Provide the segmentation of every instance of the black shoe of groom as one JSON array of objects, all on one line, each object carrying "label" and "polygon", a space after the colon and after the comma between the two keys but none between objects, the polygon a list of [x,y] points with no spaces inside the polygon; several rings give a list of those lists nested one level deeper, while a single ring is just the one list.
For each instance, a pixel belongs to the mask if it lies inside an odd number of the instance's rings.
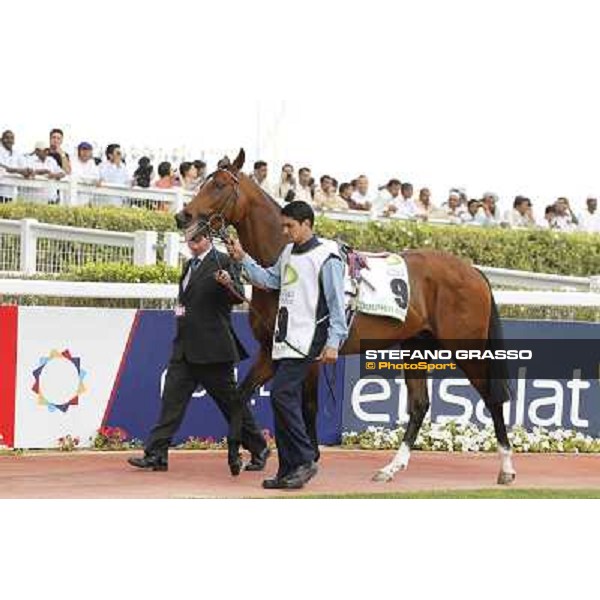
[{"label": "black shoe of groom", "polygon": [[127,462],[132,466],[142,469],[154,471],[168,471],[168,462],[166,458],[164,458],[152,455],[145,455],[142,457],[130,457]]},{"label": "black shoe of groom", "polygon": [[304,484],[308,483],[318,472],[318,468],[315,462],[309,462],[311,463],[306,463],[300,466],[294,471],[290,475],[290,477],[299,479]]},{"label": "black shoe of groom", "polygon": [[249,463],[247,463],[244,467],[246,471],[262,471],[265,467],[267,460],[271,454],[271,450],[266,446],[258,455],[252,455]]},{"label": "black shoe of groom", "polygon": [[242,458],[239,452],[239,444],[234,442],[228,442],[228,463],[230,471],[232,476],[238,476],[242,469],[243,465]]},{"label": "black shoe of groom", "polygon": [[294,474],[291,474],[283,477],[276,476],[272,478],[263,480],[262,487],[265,489],[300,489],[305,485],[300,478],[291,476]]}]

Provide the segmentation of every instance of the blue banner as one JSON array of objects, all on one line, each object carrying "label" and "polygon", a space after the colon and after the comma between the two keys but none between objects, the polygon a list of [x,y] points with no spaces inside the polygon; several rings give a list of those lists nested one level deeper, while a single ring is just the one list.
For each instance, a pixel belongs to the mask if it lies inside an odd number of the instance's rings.
[{"label": "blue banner", "polygon": [[[160,410],[160,398],[175,333],[175,320],[172,311],[143,310],[138,312],[137,320],[119,378],[116,383],[112,404],[108,413],[106,425],[123,427],[131,437],[145,440],[158,419]],[[344,374],[342,360],[335,368],[327,366],[327,376],[335,391],[335,399],[331,398],[322,367],[319,385],[319,400],[318,433],[320,441],[326,444],[336,444],[340,441]],[[221,438],[227,434],[226,422],[213,401],[204,390],[199,389],[193,395],[184,421],[174,441],[178,443],[191,436]],[[245,360],[237,366],[238,382],[246,375],[258,350],[258,346],[252,335],[246,312],[233,314],[233,324],[237,334],[252,358]],[[270,399],[269,384],[256,391],[250,402],[251,409],[261,427],[267,429],[273,434],[273,422]]]},{"label": "blue banner", "polygon": [[[115,389],[106,424],[123,427],[133,437],[145,440],[159,416],[161,391],[174,337],[175,323],[172,311],[139,310],[137,322]],[[339,444],[342,431],[361,431],[372,425],[395,427],[398,421],[407,422],[407,390],[401,375],[394,379],[360,379],[359,356],[351,356],[340,360],[335,368],[327,366],[327,380],[320,371],[318,432],[321,443]],[[582,378],[577,365],[573,365],[570,379],[524,379],[512,382],[513,401],[505,406],[509,424],[521,424],[530,429],[536,426],[577,429],[595,436],[600,435],[600,384],[598,378]],[[429,380],[429,392],[432,403],[430,414],[432,420],[465,419],[480,425],[491,423],[489,414],[478,395],[466,379],[456,378]],[[600,340],[600,324],[520,321],[505,321],[504,330],[506,338],[523,339],[563,339]],[[197,390],[192,398],[184,421],[174,441],[179,442],[191,436],[222,438],[226,435],[226,423],[210,397],[202,390]],[[251,409],[261,427],[273,431],[269,384],[256,391],[251,400]],[[258,348],[252,335],[246,313],[233,313],[234,329],[253,358]],[[242,380],[252,363],[251,357],[238,365],[238,380]],[[329,393],[328,379],[334,390],[334,397]]]}]

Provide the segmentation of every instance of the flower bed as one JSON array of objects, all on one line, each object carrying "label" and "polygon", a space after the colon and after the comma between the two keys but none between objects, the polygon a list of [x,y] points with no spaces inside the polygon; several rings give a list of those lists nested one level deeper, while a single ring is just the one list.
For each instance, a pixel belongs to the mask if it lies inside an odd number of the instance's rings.
[{"label": "flower bed", "polygon": [[[498,449],[493,427],[478,428],[475,424],[450,421],[443,423],[432,423],[426,420],[417,438],[414,449],[432,451],[463,452],[490,452]],[[530,432],[520,425],[509,431],[509,439],[515,452],[525,452],[542,453],[546,452],[585,453],[593,453],[600,452],[600,439],[572,430],[535,428]],[[362,432],[346,432],[342,434],[342,446],[386,450],[398,448],[404,434],[404,428],[390,429],[372,426]]]}]

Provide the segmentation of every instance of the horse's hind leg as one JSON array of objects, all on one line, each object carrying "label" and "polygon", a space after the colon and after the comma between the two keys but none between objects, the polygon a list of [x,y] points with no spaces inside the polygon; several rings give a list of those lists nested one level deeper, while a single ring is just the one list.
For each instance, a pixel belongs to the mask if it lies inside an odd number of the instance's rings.
[{"label": "horse's hind leg", "polygon": [[373,477],[373,481],[391,481],[396,473],[407,468],[410,457],[410,452],[415,442],[430,404],[427,386],[427,381],[424,375],[411,374],[408,370],[405,374],[405,378],[408,394],[408,400],[409,422],[402,441],[398,450],[394,456],[391,462],[377,472]]},{"label": "horse's hind leg", "polygon": [[489,360],[485,367],[478,365],[471,366],[467,364],[459,364],[467,376],[482,398],[491,415],[498,444],[498,450],[501,463],[497,483],[503,485],[512,483],[516,477],[516,471],[512,462],[512,451],[507,432],[503,409],[503,404],[495,398],[495,388],[505,382],[495,381],[487,377],[481,377],[482,373],[490,371]]}]

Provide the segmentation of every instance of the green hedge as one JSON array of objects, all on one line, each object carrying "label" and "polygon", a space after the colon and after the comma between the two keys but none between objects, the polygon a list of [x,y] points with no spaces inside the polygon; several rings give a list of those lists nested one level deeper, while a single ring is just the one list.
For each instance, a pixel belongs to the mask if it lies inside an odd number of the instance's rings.
[{"label": "green hedge", "polygon": [[[366,224],[335,221],[319,217],[316,226],[317,232],[326,237],[341,239],[360,249],[372,251],[390,250],[397,251],[407,248],[433,248],[448,251],[480,265],[558,274],[587,276],[600,274],[600,234],[572,233],[568,234],[539,230],[530,231],[433,225],[399,222],[384,223],[374,222]],[[20,219],[30,217],[40,221],[75,226],[123,231],[150,230],[161,232],[176,230],[173,215],[143,209],[101,208],[75,208],[19,203],[0,205],[0,218]]]},{"label": "green hedge", "polygon": [[128,264],[114,263],[107,263],[103,264],[89,264],[82,267],[74,268],[60,275],[59,279],[71,281],[123,282],[128,283],[177,283],[180,276],[180,270],[174,267],[170,267],[164,264],[159,264],[151,266],[136,266]]},{"label": "green hedge", "polygon": [[321,236],[341,239],[355,247],[366,251],[399,250],[410,248],[431,248],[448,251],[462,257],[467,258],[480,265],[558,274],[587,276],[600,274],[600,235],[581,233],[560,233],[542,230],[530,231],[419,224],[398,222],[358,224],[319,219],[317,227]]},{"label": "green hedge", "polygon": [[145,209],[109,207],[96,208],[90,207],[68,207],[17,202],[13,203],[0,205],[0,218],[17,220],[27,218],[32,218],[42,222],[78,227],[128,232],[139,230],[156,231],[160,232],[177,230],[173,215]]}]

